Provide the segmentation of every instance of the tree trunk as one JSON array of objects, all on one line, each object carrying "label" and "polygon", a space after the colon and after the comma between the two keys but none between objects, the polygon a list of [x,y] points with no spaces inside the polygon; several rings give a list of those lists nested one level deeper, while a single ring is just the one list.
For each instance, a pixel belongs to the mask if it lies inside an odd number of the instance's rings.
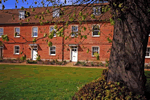
[{"label": "tree trunk", "polygon": [[[121,82],[127,85],[132,92],[135,93],[140,94],[144,94],[145,92],[145,88],[146,78],[144,74],[144,66],[146,49],[148,40],[148,36],[150,32],[150,23],[148,15],[148,0],[110,0],[110,5],[115,16],[114,19],[115,23],[114,28],[113,40],[112,45],[109,64],[109,69],[108,73],[107,82]],[[123,4],[124,8],[126,6],[125,10],[121,11],[121,7],[118,7],[114,6],[113,2],[116,2],[118,6],[120,1],[124,1]]]}]

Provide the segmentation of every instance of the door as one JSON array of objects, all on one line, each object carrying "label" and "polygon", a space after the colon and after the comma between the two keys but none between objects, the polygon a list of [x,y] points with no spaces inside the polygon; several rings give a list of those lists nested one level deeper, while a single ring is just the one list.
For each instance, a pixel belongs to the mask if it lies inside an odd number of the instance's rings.
[{"label": "door", "polygon": [[77,60],[78,51],[77,49],[79,49],[77,47],[72,47],[71,52],[71,58],[72,62],[77,62],[78,58]]},{"label": "door", "polygon": [[37,49],[33,48],[32,51],[32,60],[36,60],[37,56],[38,52],[37,54]]},{"label": "door", "polygon": [[2,48],[0,48],[0,59],[2,59]]}]

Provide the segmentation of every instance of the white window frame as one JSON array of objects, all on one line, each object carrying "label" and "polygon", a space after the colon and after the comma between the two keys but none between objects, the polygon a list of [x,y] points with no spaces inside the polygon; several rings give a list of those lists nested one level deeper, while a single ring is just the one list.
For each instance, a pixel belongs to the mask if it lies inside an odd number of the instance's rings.
[{"label": "white window frame", "polygon": [[93,27],[96,25],[98,25],[99,26],[99,30],[95,30],[99,32],[100,32],[100,26],[99,24],[95,24],[93,25],[92,26],[92,37],[100,37],[100,35],[93,35],[94,31],[93,33]]},{"label": "white window frame", "polygon": [[[56,46],[53,46],[49,47],[49,55],[54,56],[56,55]],[[55,54],[51,54],[51,47],[55,47]]]},{"label": "white window frame", "polygon": [[[15,55],[19,55],[20,53],[20,46],[19,45],[15,45],[14,48],[14,52]],[[19,53],[16,53],[15,51],[16,51],[15,47],[19,47]]]},{"label": "white window frame", "polygon": [[[77,36],[78,38],[78,25],[72,25],[71,28],[71,32],[73,32],[72,28],[73,26],[77,27],[77,31],[75,32],[74,32]],[[71,37],[75,37],[76,36],[71,34]]]},{"label": "white window frame", "polygon": [[145,53],[145,58],[150,58],[150,52],[147,51],[147,48],[150,48],[150,47],[147,47],[146,49],[146,53],[149,53],[149,57],[148,55],[147,57]]},{"label": "white window frame", "polygon": [[[95,6],[97,7],[93,7],[93,15],[100,15],[101,13],[101,7],[99,6]],[[98,11],[97,12],[97,10],[98,10]],[[95,11],[96,11],[96,12],[95,13]]]},{"label": "white window frame", "polygon": [[60,9],[58,8],[53,8],[53,17],[59,17],[60,15]]},{"label": "white window frame", "polygon": [[[36,26],[32,27],[32,37],[38,37],[38,28],[39,27]],[[37,28],[37,36],[33,36],[33,32],[34,34],[33,29],[33,28]]]},{"label": "white window frame", "polygon": [[98,54],[100,54],[99,50],[100,52],[100,47],[98,46],[92,46],[91,50],[92,48],[91,52],[92,51],[91,54],[93,58],[94,56],[92,53],[93,53],[93,49],[94,47],[98,47]]},{"label": "white window frame", "polygon": [[56,37],[56,28],[55,30],[54,26],[51,26],[49,28],[50,34],[52,32],[51,29],[51,27],[53,27],[54,29],[55,33],[53,37]]},{"label": "white window frame", "polygon": [[19,29],[20,30],[20,29],[20,27],[14,27],[14,33],[14,37],[19,37],[20,37],[20,32],[21,31],[19,31],[19,36],[18,35],[16,36],[15,36],[16,30],[15,29],[18,28],[19,28]]},{"label": "white window frame", "polygon": [[19,11],[19,19],[25,19],[25,11]]},{"label": "white window frame", "polygon": [[0,33],[2,33],[2,35],[0,35],[1,38],[3,34],[4,35],[4,28],[2,27],[0,27],[1,28],[3,29],[3,32],[1,32]]}]

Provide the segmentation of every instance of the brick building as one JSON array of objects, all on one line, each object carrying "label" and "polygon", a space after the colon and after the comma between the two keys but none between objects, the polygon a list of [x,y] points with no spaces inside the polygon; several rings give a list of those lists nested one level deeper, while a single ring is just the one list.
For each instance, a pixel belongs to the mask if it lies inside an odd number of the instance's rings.
[{"label": "brick building", "polygon": [[[107,39],[109,38],[112,39],[113,31],[114,27],[110,24],[109,20],[111,17],[110,11],[103,13],[101,7],[108,4],[95,4],[94,6],[88,5],[89,6],[81,5],[65,6],[58,8],[49,7],[45,8],[39,8],[15,9],[1,10],[0,13],[0,57],[6,59],[14,59],[22,57],[25,54],[27,59],[36,60],[38,54],[42,60],[50,60],[54,59],[70,61],[76,62],[78,61],[86,61],[84,60],[92,61],[97,59],[94,55],[95,52],[98,53],[100,61],[104,61],[109,59],[111,44]],[[59,30],[60,29],[63,28],[62,35],[60,38],[57,33],[56,32],[51,40],[48,35],[57,30],[55,29],[56,23]],[[2,41],[2,35],[7,35],[10,41]],[[147,51],[146,62],[148,62],[150,55]],[[48,46],[48,41],[53,43],[51,47]],[[36,42],[33,42],[33,39],[36,39]],[[91,18],[93,14],[95,18]],[[44,36],[45,33],[48,36]],[[42,25],[44,21],[44,25]],[[87,40],[86,38],[87,35]]]}]

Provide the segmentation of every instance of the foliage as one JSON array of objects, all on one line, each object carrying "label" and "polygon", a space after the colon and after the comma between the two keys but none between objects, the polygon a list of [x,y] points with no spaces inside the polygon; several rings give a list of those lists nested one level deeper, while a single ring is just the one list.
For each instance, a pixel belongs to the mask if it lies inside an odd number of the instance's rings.
[{"label": "foliage", "polygon": [[2,35],[3,42],[4,41],[6,41],[4,40],[9,41],[9,39],[7,35],[6,33],[6,35]]},{"label": "foliage", "polygon": [[109,62],[106,58],[105,62],[106,62],[105,66],[108,67],[109,66]]},{"label": "foliage", "polygon": [[106,80],[108,71],[107,69],[104,69],[101,78],[98,79],[86,84],[78,90],[72,98],[74,100],[146,100],[146,97],[145,96],[133,94],[124,84],[117,82],[111,83],[110,81],[108,84]]},{"label": "foliage", "polygon": [[52,42],[50,40],[48,43],[49,48],[50,47],[52,46]]},{"label": "foliage", "polygon": [[36,60],[39,61],[41,60],[40,55],[37,54],[37,56]]},{"label": "foliage", "polygon": [[23,55],[20,59],[22,60],[20,61],[25,61],[26,59],[26,55]]},{"label": "foliage", "polygon": [[99,53],[96,53],[95,51],[94,56],[95,56],[98,61],[99,59]]}]

